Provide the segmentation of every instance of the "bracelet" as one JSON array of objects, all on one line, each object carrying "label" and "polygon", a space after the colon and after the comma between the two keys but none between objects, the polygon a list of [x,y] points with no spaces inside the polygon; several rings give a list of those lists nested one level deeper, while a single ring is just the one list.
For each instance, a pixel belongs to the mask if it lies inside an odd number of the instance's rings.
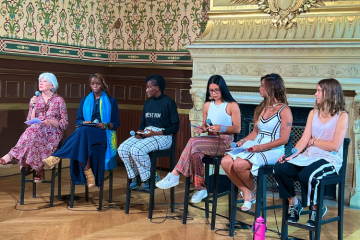
[{"label": "bracelet", "polygon": [[219,131],[220,132],[226,132],[227,128],[226,126],[221,126],[221,127]]},{"label": "bracelet", "polygon": [[316,139],[314,139],[312,145],[313,146],[315,146],[315,143]]}]

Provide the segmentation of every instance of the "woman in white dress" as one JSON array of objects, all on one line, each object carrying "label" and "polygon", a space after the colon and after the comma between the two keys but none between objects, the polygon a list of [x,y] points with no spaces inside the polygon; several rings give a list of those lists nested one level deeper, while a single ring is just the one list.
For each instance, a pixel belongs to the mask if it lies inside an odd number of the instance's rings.
[{"label": "woman in white dress", "polygon": [[[313,227],[315,226],[315,222],[317,198],[317,187],[321,178],[326,175],[337,174],[341,167],[343,158],[342,153],[343,147],[343,143],[348,127],[348,114],[345,110],[345,102],[341,86],[337,80],[333,79],[324,79],[319,82],[315,93],[316,99],[314,108],[309,114],[303,135],[296,145],[297,153],[283,160],[279,158],[281,164],[277,164],[275,168],[275,176],[279,186],[280,198],[288,198],[290,205],[288,221],[294,223],[299,221],[301,212],[303,207],[310,206],[310,200],[314,201],[311,215],[306,225]],[[295,177],[300,181],[302,200],[297,200],[294,188],[294,183]],[[328,208],[325,205],[321,210],[322,218],[326,213]],[[301,152],[307,147],[307,148],[302,154]]]},{"label": "woman in white dress", "polygon": [[249,135],[237,142],[239,147],[228,153],[222,160],[221,165],[228,176],[232,181],[242,192],[244,199],[244,205],[240,208],[244,211],[249,211],[254,200],[254,196],[256,188],[253,180],[253,176],[257,176],[258,168],[264,165],[275,164],[278,158],[283,155],[285,151],[284,146],[288,141],[290,135],[292,123],[292,114],[290,109],[287,105],[286,91],[283,79],[277,74],[272,73],[261,78],[260,94],[264,99],[255,110],[254,119],[255,126],[253,131]]}]

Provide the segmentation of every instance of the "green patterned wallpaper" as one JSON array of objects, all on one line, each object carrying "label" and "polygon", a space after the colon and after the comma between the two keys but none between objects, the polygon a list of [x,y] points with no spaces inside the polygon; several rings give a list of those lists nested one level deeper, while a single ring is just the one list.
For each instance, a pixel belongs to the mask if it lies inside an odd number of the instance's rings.
[{"label": "green patterned wallpaper", "polygon": [[[114,51],[149,51],[153,52],[164,51],[185,51],[185,46],[196,40],[205,29],[210,0],[0,0],[1,4],[0,15],[0,45],[1,38],[6,39],[23,40],[31,42],[54,44],[61,46],[71,46],[102,49]],[[114,22],[118,20],[121,28],[113,28]]]}]

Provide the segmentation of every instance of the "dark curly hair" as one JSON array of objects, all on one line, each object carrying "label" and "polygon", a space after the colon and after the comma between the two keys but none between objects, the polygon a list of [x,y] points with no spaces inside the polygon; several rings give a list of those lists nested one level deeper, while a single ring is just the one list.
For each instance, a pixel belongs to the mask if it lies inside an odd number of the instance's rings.
[{"label": "dark curly hair", "polygon": [[146,85],[150,80],[151,82],[154,86],[158,86],[162,94],[163,94],[166,87],[166,83],[164,79],[161,75],[151,75],[146,77],[145,81]]}]

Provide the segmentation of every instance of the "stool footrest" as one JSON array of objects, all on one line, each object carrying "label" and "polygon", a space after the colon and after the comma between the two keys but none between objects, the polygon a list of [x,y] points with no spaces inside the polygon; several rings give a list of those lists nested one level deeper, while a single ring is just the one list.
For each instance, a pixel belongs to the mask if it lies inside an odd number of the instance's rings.
[{"label": "stool footrest", "polygon": [[285,224],[291,226],[303,229],[310,231],[315,231],[315,228],[313,227],[308,226],[303,224],[295,223],[285,222]]}]

